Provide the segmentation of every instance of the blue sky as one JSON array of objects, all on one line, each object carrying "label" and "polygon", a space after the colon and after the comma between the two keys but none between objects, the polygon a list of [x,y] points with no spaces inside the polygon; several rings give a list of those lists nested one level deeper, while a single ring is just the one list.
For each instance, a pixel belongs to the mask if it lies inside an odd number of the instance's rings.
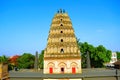
[{"label": "blue sky", "polygon": [[113,51],[120,51],[120,5],[120,1],[118,0],[0,0],[0,55],[5,55],[9,56],[19,54],[17,55],[22,54],[25,52],[35,54],[36,51],[40,52],[46,47],[48,34],[52,20],[53,17],[60,8],[65,9],[69,16],[70,16],[75,32],[76,37],[80,39],[81,42],[87,42],[95,46],[102,45],[103,45],[108,49],[109,49]]}]

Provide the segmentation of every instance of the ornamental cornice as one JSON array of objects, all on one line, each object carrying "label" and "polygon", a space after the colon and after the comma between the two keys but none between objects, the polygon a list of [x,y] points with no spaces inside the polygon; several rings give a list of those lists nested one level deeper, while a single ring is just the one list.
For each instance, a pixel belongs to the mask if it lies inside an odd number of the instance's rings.
[{"label": "ornamental cornice", "polygon": [[56,38],[65,37],[65,38],[69,37],[73,37],[74,39],[75,35],[71,33],[67,33],[65,34],[66,33],[61,34],[57,33],[59,34],[54,33],[50,33],[52,34],[49,34],[49,38]]}]

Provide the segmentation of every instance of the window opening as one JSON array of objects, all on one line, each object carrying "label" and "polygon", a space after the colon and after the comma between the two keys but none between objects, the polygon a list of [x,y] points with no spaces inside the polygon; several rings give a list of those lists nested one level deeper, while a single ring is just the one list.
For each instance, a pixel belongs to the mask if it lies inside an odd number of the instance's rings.
[{"label": "window opening", "polygon": [[65,50],[61,49],[61,53],[64,53],[64,51]]},{"label": "window opening", "polygon": [[62,33],[63,33],[63,31],[59,32]]},{"label": "window opening", "polygon": [[59,25],[62,26],[63,26],[63,24]]},{"label": "window opening", "polygon": [[63,39],[61,39],[61,42],[63,42]]}]

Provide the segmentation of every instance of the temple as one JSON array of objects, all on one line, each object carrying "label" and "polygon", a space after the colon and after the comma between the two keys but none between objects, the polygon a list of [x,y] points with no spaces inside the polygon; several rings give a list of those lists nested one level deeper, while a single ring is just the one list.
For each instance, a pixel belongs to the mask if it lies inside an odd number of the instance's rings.
[{"label": "temple", "polygon": [[49,33],[47,45],[45,49],[44,58],[44,74],[73,74],[79,73],[83,72],[81,70],[81,62],[80,49],[78,48],[77,41],[75,36],[73,26],[72,28],[72,23],[69,16],[68,15],[65,11],[65,10],[60,9],[54,16],[52,20],[52,21]]}]

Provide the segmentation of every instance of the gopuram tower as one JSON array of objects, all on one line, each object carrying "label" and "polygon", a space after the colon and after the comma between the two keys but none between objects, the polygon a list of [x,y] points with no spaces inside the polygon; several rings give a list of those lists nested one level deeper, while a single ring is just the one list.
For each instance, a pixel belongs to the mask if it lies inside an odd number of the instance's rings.
[{"label": "gopuram tower", "polygon": [[65,11],[60,9],[54,16],[52,21],[49,33],[47,47],[45,48],[44,59],[44,74],[67,74],[65,73],[70,74],[81,73],[81,62],[80,49],[78,48],[77,41],[75,36],[73,26],[72,28],[72,23],[68,15]]}]

